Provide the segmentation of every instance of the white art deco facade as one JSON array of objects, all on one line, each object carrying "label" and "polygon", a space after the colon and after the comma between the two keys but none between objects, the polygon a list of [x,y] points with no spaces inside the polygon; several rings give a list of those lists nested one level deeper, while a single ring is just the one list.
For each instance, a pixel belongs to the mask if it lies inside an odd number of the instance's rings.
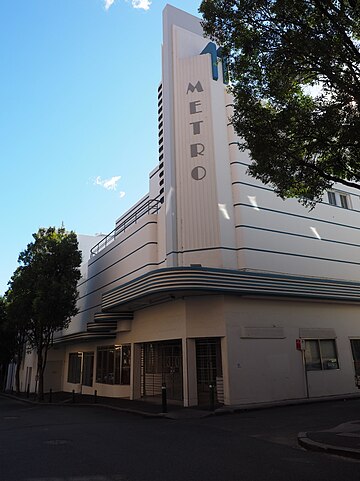
[{"label": "white art deco facade", "polygon": [[[46,379],[46,388],[109,396],[150,399],[160,395],[162,383],[166,384],[169,399],[180,401],[186,406],[209,403],[209,384],[216,385],[218,402],[233,405],[356,394],[356,362],[360,360],[360,200],[357,190],[339,188],[327,194],[311,213],[294,200],[281,201],[269,188],[246,174],[250,156],[238,150],[238,140],[229,122],[232,100],[226,89],[219,50],[203,36],[199,20],[168,5],[164,12],[163,63],[162,80],[158,92],[159,158],[157,167],[150,174],[149,193],[116,222],[114,231],[108,236],[95,240],[79,286],[79,313],[59,336],[49,356]],[[23,369],[23,386],[35,384],[34,368],[27,357]]]}]

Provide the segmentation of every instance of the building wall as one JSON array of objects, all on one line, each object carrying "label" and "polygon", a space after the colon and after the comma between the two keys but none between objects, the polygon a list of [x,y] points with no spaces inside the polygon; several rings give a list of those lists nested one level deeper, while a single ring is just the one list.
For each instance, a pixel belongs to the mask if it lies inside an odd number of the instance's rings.
[{"label": "building wall", "polygon": [[[308,397],[302,353],[296,349],[296,339],[301,338],[301,330],[307,329],[308,335],[316,339],[322,329],[325,334],[331,329],[335,332],[339,363],[339,369],[307,372],[308,391],[309,397],[328,396],[339,394],[358,393],[354,380],[354,371],[349,338],[360,336],[360,329],[356,320],[359,310],[357,305],[274,299],[244,299],[229,297],[226,302],[226,318],[229,368],[231,387],[229,395],[231,404],[238,404],[304,398]],[[258,332],[247,338],[246,328],[258,328]],[[279,327],[283,332],[283,337],[277,338]]]},{"label": "building wall", "polygon": [[48,358],[44,374],[44,392],[48,392],[52,389],[52,392],[57,392],[62,391],[63,386],[64,364],[65,366],[64,353],[64,348],[57,346],[51,349],[48,354]]},{"label": "building wall", "polygon": [[[236,265],[240,269],[287,273],[308,276],[359,280],[359,265],[357,261],[360,243],[359,217],[360,209],[360,199],[356,189],[333,186],[348,196],[350,209],[329,205],[327,197],[311,211],[303,206],[295,199],[282,200],[274,194],[272,188],[249,176],[246,171],[251,161],[248,153],[239,151],[238,145],[240,141],[229,122],[232,112],[233,99],[223,82],[221,62],[218,58],[218,81],[211,77],[213,59],[210,54],[200,54],[210,40],[204,38],[195,19],[169,6],[165,11],[164,25],[163,74],[164,108],[166,115],[164,130],[166,191],[171,200],[167,206],[167,238],[167,242],[177,254],[177,265],[201,264],[202,266],[232,268]],[[202,179],[194,178],[194,169],[201,173]]]},{"label": "building wall", "polygon": [[346,209],[328,204],[326,197],[311,211],[303,206],[295,199],[282,200],[267,186],[246,175],[247,163],[243,159],[241,164],[232,161],[236,232],[239,251],[239,268],[312,276],[353,280],[359,280],[359,269],[358,256],[360,245],[360,233],[359,226],[360,202],[358,194],[348,188],[346,191],[351,200],[352,208]]},{"label": "building wall", "polygon": [[65,334],[69,334],[86,330],[86,323],[92,321],[95,313],[101,312],[101,301],[103,292],[108,291],[141,275],[161,265],[163,259],[159,260],[158,239],[158,229],[157,225],[158,215],[150,214],[142,217],[119,234],[108,246],[104,248],[96,255],[90,258],[88,265],[88,276],[80,283],[79,308],[79,313],[71,323]]},{"label": "building wall", "polygon": [[[225,340],[222,346],[222,368],[224,376],[228,381],[225,385],[225,405],[236,405],[337,395],[358,394],[355,384],[350,338],[360,338],[360,328],[356,320],[359,306],[334,303],[276,299],[251,299],[226,295],[189,297],[147,308],[136,312],[129,332],[118,333],[115,340],[88,344],[75,344],[66,349],[65,373],[67,372],[68,352],[95,351],[98,345],[131,344],[133,350],[138,343],[182,339],[184,347],[187,341],[202,338],[220,338]],[[302,351],[296,350],[296,341],[305,331],[310,339],[317,339],[320,331],[325,339],[329,332],[333,332],[338,354],[339,369],[319,371],[308,371],[306,380]],[[112,386],[94,383],[92,388],[83,387],[82,392],[92,394],[96,388],[99,395],[118,396],[130,396],[132,387],[128,386]],[[188,356],[183,374],[185,380],[196,372],[196,359]],[[192,400],[191,404],[196,404],[196,377],[192,390],[188,395]],[[63,390],[81,389],[79,385],[71,385],[64,380]],[[141,372],[134,373],[138,379]]]},{"label": "building wall", "polygon": [[[311,212],[294,199],[282,200],[269,188],[246,174],[251,160],[247,152],[242,152],[237,148],[240,141],[229,122],[232,111],[232,98],[223,82],[220,62],[218,66],[219,80],[212,79],[212,60],[210,54],[200,54],[209,41],[204,38],[197,19],[168,6],[164,14],[163,73],[159,96],[159,166],[150,173],[150,192],[116,222],[117,227],[143,203],[159,196],[160,175],[164,172],[165,184],[164,205],[157,214],[148,215],[122,233],[108,246],[90,260],[85,290],[81,297],[83,318],[89,321],[95,312],[101,312],[101,295],[152,270],[164,267],[198,265],[212,267],[359,281],[358,256],[360,233],[357,220],[360,210],[360,201],[354,190],[347,189],[351,209],[345,209],[329,205],[327,198]],[[133,348],[143,342],[181,339],[184,353],[184,381],[187,402],[196,404],[196,370],[193,340],[200,338],[214,337],[222,339],[222,347],[225,399],[227,405],[353,393],[357,392],[354,382],[349,336],[360,336],[355,323],[358,309],[357,305],[277,299],[246,299],[234,296],[208,296],[200,295],[147,306],[135,311],[130,330],[117,333],[114,343],[131,343]],[[337,370],[305,373],[302,352],[296,350],[295,343],[304,328],[334,329],[341,367]],[[94,389],[109,395],[134,394],[133,388],[95,385]],[[258,333],[255,339],[246,334],[251,326]],[[86,345],[92,349],[106,341]],[[261,337],[262,330],[272,338]],[[274,336],[280,328],[282,337]],[[66,349],[80,349],[82,344]],[[71,388],[65,381],[64,390]]]},{"label": "building wall", "polygon": [[[238,149],[239,140],[228,121],[232,111],[232,99],[222,78],[221,61],[216,63],[220,77],[216,81],[212,75],[213,60],[209,53],[200,54],[210,41],[203,37],[198,19],[167,5],[164,14],[164,32],[162,81],[158,91],[159,123],[159,164],[150,174],[149,192],[115,222],[116,232],[103,240],[82,270],[83,276],[79,284],[79,312],[62,336],[87,332],[87,323],[93,323],[95,314],[115,314],[122,310],[133,312],[133,320],[118,320],[116,329],[108,331],[109,338],[83,342],[64,343],[64,348],[50,359],[54,374],[63,361],[62,390],[94,394],[135,398],[140,396],[140,344],[181,339],[182,352],[184,405],[197,404],[196,339],[220,339],[225,404],[233,405],[338,395],[357,394],[349,338],[360,338],[360,329],[357,322],[359,307],[356,303],[348,303],[268,297],[242,297],[228,294],[226,290],[210,295],[200,291],[195,278],[191,293],[166,292],[163,297],[143,297],[139,291],[128,302],[109,311],[102,297],[156,269],[195,266],[269,273],[359,282],[360,198],[354,189],[334,187],[348,196],[350,209],[330,205],[326,196],[311,212],[293,199],[281,200],[271,188],[248,176],[249,154]],[[108,385],[95,382],[97,347],[130,344],[132,348],[131,384],[127,386]],[[335,338],[340,369],[305,372],[303,352],[296,349],[296,339]],[[67,378],[69,353],[95,352],[94,383],[92,387],[69,383]],[[161,206],[137,218],[138,211],[161,200]]]}]

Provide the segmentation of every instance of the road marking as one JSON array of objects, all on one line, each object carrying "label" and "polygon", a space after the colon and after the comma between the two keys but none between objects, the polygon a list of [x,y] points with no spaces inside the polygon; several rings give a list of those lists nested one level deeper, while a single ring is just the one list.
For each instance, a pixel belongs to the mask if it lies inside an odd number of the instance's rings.
[{"label": "road marking", "polygon": [[121,475],[101,476],[103,475],[87,475],[89,476],[71,477],[73,476],[67,477],[50,477],[42,478],[44,477],[38,478],[27,478],[26,481],[127,481],[127,478]]}]

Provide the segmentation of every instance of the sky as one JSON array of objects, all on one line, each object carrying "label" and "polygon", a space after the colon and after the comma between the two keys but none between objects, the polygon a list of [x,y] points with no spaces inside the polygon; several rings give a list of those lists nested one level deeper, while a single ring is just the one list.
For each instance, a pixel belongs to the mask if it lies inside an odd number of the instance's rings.
[{"label": "sky", "polygon": [[[17,259],[40,227],[61,226],[81,234],[109,233],[114,227],[117,219],[148,191],[148,174],[157,165],[157,90],[161,77],[162,11],[168,1],[160,0],[19,0],[0,2],[0,162],[2,173],[0,192],[1,208],[0,267],[0,296],[6,291],[8,282],[18,265]],[[198,16],[199,0],[172,0],[172,5]]]}]

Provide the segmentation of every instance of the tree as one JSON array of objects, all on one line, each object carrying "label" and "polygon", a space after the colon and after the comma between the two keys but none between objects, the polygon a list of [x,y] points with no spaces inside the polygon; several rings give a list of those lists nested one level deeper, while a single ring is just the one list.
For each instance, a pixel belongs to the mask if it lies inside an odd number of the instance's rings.
[{"label": "tree", "polygon": [[68,327],[71,317],[77,313],[76,303],[77,299],[77,283],[80,278],[81,253],[78,249],[77,237],[74,232],[67,233],[64,228],[56,229],[52,227],[46,229],[42,228],[35,234],[33,234],[34,241],[28,244],[27,248],[19,255],[20,266],[15,273],[10,283],[11,301],[15,313],[17,312],[26,326],[26,341],[29,347],[36,351],[37,357],[38,397],[42,401],[44,392],[44,373],[48,352],[53,343],[54,333]]},{"label": "tree", "polygon": [[17,393],[20,393],[20,369],[26,350],[27,333],[30,326],[30,321],[32,313],[33,289],[27,270],[22,266],[19,266],[15,271],[9,283],[9,288],[5,294],[6,304],[6,312],[7,328],[12,334],[12,351],[13,355],[12,360],[16,364],[15,381],[15,388]]},{"label": "tree", "polygon": [[7,373],[8,366],[14,356],[15,350],[15,346],[16,332],[13,327],[8,321],[7,312],[7,303],[4,297],[0,296],[0,391],[4,390],[6,381]]},{"label": "tree", "polygon": [[271,184],[280,197],[298,197],[303,204],[312,206],[321,199],[323,192],[337,182],[360,190],[360,2],[356,0],[203,0],[200,10],[204,17],[203,25],[206,34],[222,46],[229,60],[230,88],[234,96],[234,114],[232,122],[236,132],[244,140],[238,145],[242,149],[249,149],[252,162],[249,173],[267,184]]}]

